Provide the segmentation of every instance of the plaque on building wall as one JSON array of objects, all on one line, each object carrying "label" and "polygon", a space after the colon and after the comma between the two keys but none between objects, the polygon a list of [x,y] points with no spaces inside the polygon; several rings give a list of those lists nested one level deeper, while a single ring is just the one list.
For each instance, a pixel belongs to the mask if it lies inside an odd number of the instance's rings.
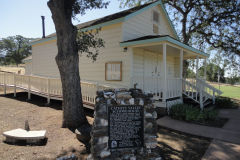
[{"label": "plaque on building wall", "polygon": [[143,106],[137,105],[117,105],[115,106],[109,106],[108,109],[108,122],[109,146],[110,149],[131,148],[136,148],[143,147],[144,131],[143,122],[144,124],[144,113]]}]

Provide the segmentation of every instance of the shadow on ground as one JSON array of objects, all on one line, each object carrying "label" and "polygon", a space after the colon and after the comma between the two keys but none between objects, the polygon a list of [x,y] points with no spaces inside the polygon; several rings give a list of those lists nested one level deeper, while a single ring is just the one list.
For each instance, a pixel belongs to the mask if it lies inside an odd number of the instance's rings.
[{"label": "shadow on ground", "polygon": [[159,154],[166,160],[199,160],[202,158],[208,147],[211,142],[211,139],[195,136],[175,131],[160,127],[158,127],[158,146],[156,149]]},{"label": "shadow on ground", "polygon": [[[60,100],[52,100],[51,98],[51,103],[49,104],[47,104],[47,99],[43,97],[36,95],[32,94],[31,96],[31,100],[28,100],[28,93],[26,92],[18,92],[15,98],[13,93],[9,93],[5,95],[1,94],[0,95],[0,96],[5,97],[12,99],[14,99],[20,101],[25,102],[27,101],[28,103],[36,105],[40,107],[47,107],[58,110],[62,110],[62,101]],[[84,108],[86,116],[92,117],[93,119],[93,110],[88,108]]]},{"label": "shadow on ground", "polygon": [[8,142],[4,141],[3,142],[9,145],[20,146],[43,146],[47,145],[48,139],[49,138],[46,138],[37,143],[31,144],[27,143],[26,140],[17,140],[17,142],[13,143]]}]

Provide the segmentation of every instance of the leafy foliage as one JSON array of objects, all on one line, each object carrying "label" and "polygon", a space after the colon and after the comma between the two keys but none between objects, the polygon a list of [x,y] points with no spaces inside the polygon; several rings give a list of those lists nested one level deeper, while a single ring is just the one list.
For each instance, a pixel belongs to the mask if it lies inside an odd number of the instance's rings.
[{"label": "leafy foliage", "polygon": [[[220,77],[220,82],[225,83],[225,78],[224,76],[225,70],[219,67],[219,66],[212,63],[208,63],[210,64],[207,64],[206,69],[206,77],[207,81],[216,82],[218,82],[218,73]],[[200,76],[202,76],[203,78],[204,74],[204,66],[202,67],[200,67],[198,71]]]},{"label": "leafy foliage", "polygon": [[86,53],[86,56],[94,61],[96,61],[97,57],[99,53],[99,48],[104,47],[104,43],[105,43],[103,39],[99,38],[98,36],[100,29],[99,29],[95,31],[90,31],[84,32],[80,30],[78,31],[77,40],[77,45],[78,50],[81,54]]},{"label": "leafy foliage", "polygon": [[215,121],[217,117],[217,112],[216,110],[208,109],[201,110],[199,107],[195,107],[190,105],[184,104],[176,104],[178,105],[173,105],[170,110],[170,116],[175,119],[189,121],[189,122],[204,123],[208,123],[208,121]]},{"label": "leafy foliage", "polygon": [[74,1],[72,7],[72,15],[74,18],[77,14],[84,15],[87,9],[88,10],[97,9],[106,8],[109,3],[110,2],[103,2],[103,0],[72,0],[70,1]]},{"label": "leafy foliage", "polygon": [[18,36],[13,36],[1,39],[0,42],[0,53],[1,53],[5,55],[5,57],[2,57],[2,61],[5,65],[12,64],[16,64],[16,65],[20,64],[23,59],[27,57],[31,54],[31,49],[30,40],[32,40],[33,39],[22,37],[24,36],[16,35]]}]

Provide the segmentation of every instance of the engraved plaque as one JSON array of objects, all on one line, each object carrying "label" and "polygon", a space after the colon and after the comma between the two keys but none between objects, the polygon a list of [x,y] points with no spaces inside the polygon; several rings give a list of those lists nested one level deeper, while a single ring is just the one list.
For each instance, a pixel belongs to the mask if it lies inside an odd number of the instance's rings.
[{"label": "engraved plaque", "polygon": [[144,128],[143,127],[144,119],[143,121],[144,113],[143,106],[139,105],[117,105],[115,106],[109,106],[108,109],[108,119],[109,125],[108,129],[109,139],[109,147],[110,149],[131,148],[136,148],[143,147]]}]

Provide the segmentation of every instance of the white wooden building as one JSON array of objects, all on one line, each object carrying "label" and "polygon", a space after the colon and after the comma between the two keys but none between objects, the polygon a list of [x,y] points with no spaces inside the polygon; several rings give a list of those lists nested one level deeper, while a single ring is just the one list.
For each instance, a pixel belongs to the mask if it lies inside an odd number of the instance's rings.
[{"label": "white wooden building", "polygon": [[[215,94],[220,94],[220,92],[206,83],[204,79],[198,78],[192,82],[187,81],[182,77],[183,67],[183,60],[190,59],[195,59],[199,62],[199,59],[207,59],[209,55],[180,42],[175,30],[161,1],[157,1],[152,3],[147,4],[127,10],[95,20],[78,25],[82,31],[95,30],[101,27],[100,36],[105,42],[105,48],[101,48],[97,61],[93,62],[83,54],[80,58],[79,65],[84,103],[93,105],[95,102],[95,91],[99,89],[111,87],[115,88],[119,87],[130,88],[135,84],[145,92],[153,93],[157,101],[156,105],[160,107],[165,107],[173,104],[182,102],[182,96],[184,95],[191,98],[203,107],[206,100],[215,98]],[[45,95],[49,100],[56,97],[61,99],[61,83],[59,77],[59,72],[55,61],[55,57],[57,53],[56,36],[54,33],[44,38],[32,42],[32,56],[30,80],[25,80],[31,82],[25,88],[31,93],[35,92],[41,95]],[[36,77],[43,79],[38,81]],[[17,82],[13,82],[15,87]]]}]

